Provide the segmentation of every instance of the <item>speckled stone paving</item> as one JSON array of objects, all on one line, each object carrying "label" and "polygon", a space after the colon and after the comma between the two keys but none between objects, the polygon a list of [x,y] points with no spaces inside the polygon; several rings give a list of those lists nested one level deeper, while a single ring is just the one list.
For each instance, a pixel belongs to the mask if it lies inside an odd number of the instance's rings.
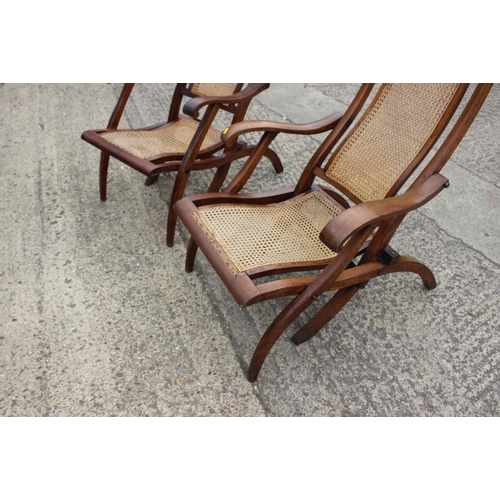
[{"label": "speckled stone paving", "polygon": [[[256,384],[247,383],[245,372],[258,339],[288,299],[279,299],[240,310],[200,252],[193,273],[184,273],[184,258],[188,235],[180,223],[173,248],[164,245],[167,207],[174,176],[165,175],[148,189],[141,174],[111,159],[107,203],[99,202],[98,175],[99,151],[80,139],[82,131],[105,126],[119,94],[121,85],[65,85],[5,84],[0,87],[1,209],[0,260],[0,416],[500,416],[500,322],[499,317],[500,243],[500,87],[495,84],[474,125],[442,173],[451,180],[451,187],[406,219],[393,244],[399,252],[422,259],[435,273],[439,287],[429,292],[414,275],[394,275],[372,281],[313,340],[296,348],[289,340],[295,329],[309,318],[309,311],[280,338],[266,361]],[[356,84],[276,84],[253,100],[247,118],[309,122],[345,108],[357,90]],[[245,189],[249,192],[294,184],[304,164],[318,145],[319,138],[281,135],[272,146],[284,161],[285,173],[277,175],[265,160]],[[167,114],[173,84],[143,84],[135,87],[121,123],[124,128],[160,123]],[[186,195],[206,190],[212,175],[206,172],[191,176]]]}]

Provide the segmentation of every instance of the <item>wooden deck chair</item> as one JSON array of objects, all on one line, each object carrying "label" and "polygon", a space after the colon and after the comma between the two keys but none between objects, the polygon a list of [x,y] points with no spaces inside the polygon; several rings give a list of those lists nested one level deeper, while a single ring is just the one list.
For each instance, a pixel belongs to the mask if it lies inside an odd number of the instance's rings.
[{"label": "wooden deck chair", "polygon": [[[147,187],[157,181],[159,175],[164,172],[177,172],[169,207],[167,226],[167,246],[173,245],[176,222],[176,215],[171,206],[182,197],[190,172],[196,170],[217,169],[208,192],[216,192],[220,190],[228,172],[231,162],[249,155],[252,149],[243,142],[238,142],[226,147],[221,140],[221,132],[211,126],[218,112],[223,111],[233,115],[232,124],[242,120],[253,97],[269,87],[269,84],[249,84],[244,88],[242,83],[207,84],[201,83],[189,84],[181,83],[176,85],[169,112],[168,121],[147,128],[130,130],[119,130],[118,126],[125,107],[135,84],[127,82],[124,86],[106,129],[100,130],[90,130],[83,133],[82,138],[102,151],[100,162],[100,199],[105,202],[107,195],[106,189],[109,158],[112,156],[145,175]],[[278,157],[271,149],[264,153],[271,161],[276,172],[282,172],[283,168]],[[187,102],[183,109],[184,115],[180,114],[182,101],[185,96],[192,99]],[[202,108],[206,108],[202,118],[197,119]]]},{"label": "wooden deck chair", "polygon": [[[447,186],[448,180],[439,173],[469,128],[492,86],[488,84],[478,84],[455,122],[447,128],[444,140],[433,155],[428,155],[455,113],[469,84],[383,84],[359,120],[343,139],[345,133],[369,96],[374,84],[363,84],[344,115],[336,114],[311,124],[297,125],[260,121],[240,122],[224,132],[224,144],[231,146],[240,134],[259,130],[264,132],[258,145],[242,169],[223,193],[186,197],[174,206],[192,237],[188,247],[186,270],[192,271],[197,245],[201,249],[237,302],[242,307],[283,296],[296,296],[278,315],[263,335],[255,350],[248,371],[248,381],[255,381],[270,349],[289,325],[325,292],[336,291],[332,298],[305,324],[291,338],[296,345],[309,340],[339,312],[349,300],[373,278],[397,272],[418,273],[428,290],[437,286],[433,274],[424,264],[411,257],[400,255],[388,244],[407,213],[429,201]],[[307,134],[318,133],[332,130],[307,164],[296,186],[268,193],[238,195],[264,151],[278,133]],[[404,194],[395,195],[427,155],[431,157]],[[328,185],[322,188],[313,182],[317,179]],[[268,281],[257,284],[253,281],[264,276]]]}]

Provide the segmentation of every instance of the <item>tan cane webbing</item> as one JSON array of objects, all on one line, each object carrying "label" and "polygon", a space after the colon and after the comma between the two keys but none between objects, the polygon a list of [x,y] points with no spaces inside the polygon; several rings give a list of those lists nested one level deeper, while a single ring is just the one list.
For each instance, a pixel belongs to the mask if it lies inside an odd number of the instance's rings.
[{"label": "tan cane webbing", "polygon": [[[200,123],[188,118],[181,118],[180,120],[173,123],[164,128],[149,130],[130,130],[107,132],[103,133],[102,138],[141,159],[145,159],[164,154],[184,154],[188,147]],[[210,128],[202,144],[202,150],[212,146],[220,142],[221,132],[215,129]]]},{"label": "tan cane webbing", "polygon": [[203,224],[230,260],[226,262],[230,268],[235,267],[241,273],[247,270],[269,265],[290,262],[304,262],[333,258],[336,254],[319,240],[319,234],[327,223],[340,213],[340,210],[319,192],[310,192],[291,201],[269,206],[253,206],[229,205],[199,208],[197,220]]},{"label": "tan cane webbing", "polygon": [[191,90],[195,94],[202,96],[225,96],[232,95],[236,89],[237,83],[194,83]]},{"label": "tan cane webbing", "polygon": [[362,201],[370,201],[384,198],[394,184],[411,162],[434,130],[458,88],[458,84],[389,84],[385,88],[376,104],[362,121],[359,127],[335,156],[325,173],[333,180],[345,187]]}]

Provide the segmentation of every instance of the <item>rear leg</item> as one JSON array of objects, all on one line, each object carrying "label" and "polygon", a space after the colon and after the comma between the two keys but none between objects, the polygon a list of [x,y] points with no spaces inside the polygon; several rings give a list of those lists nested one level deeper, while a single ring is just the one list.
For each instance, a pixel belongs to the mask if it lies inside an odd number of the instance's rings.
[{"label": "rear leg", "polygon": [[102,150],[100,159],[99,180],[100,193],[100,197],[102,201],[106,201],[107,197],[107,178],[110,155]]}]

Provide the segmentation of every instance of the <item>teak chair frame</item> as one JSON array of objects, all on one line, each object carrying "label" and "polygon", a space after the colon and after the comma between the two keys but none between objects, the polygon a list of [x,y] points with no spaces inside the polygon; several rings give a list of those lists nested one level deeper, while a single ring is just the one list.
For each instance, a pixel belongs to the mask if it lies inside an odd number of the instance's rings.
[{"label": "teak chair frame", "polygon": [[[119,130],[118,126],[135,83],[125,83],[106,129],[85,131],[82,135],[83,139],[101,150],[99,174],[100,197],[103,202],[107,200],[107,179],[110,155],[146,176],[145,185],[149,186],[155,183],[162,172],[177,172],[169,204],[166,241],[169,247],[173,246],[175,229],[177,217],[172,205],[182,197],[191,171],[217,169],[208,192],[219,192],[225,180],[232,162],[250,155],[253,147],[240,140],[231,146],[227,146],[220,140],[207,146],[203,145],[208,133],[217,137],[220,133],[211,127],[219,111],[224,111],[233,115],[232,124],[242,121],[252,99],[261,92],[268,88],[269,84],[261,83],[249,84],[242,90],[244,83],[232,84],[235,92],[230,95],[216,95],[211,87],[230,84],[192,84],[180,83],[176,84],[169,111],[168,121],[145,128],[130,130]],[[183,151],[169,152],[162,152],[146,158],[139,157],[128,149],[107,140],[109,134],[166,130],[182,121],[188,121],[195,130],[191,140],[186,142]],[[274,151],[268,149],[265,154],[278,174],[283,171],[281,161]],[[183,107],[184,115],[179,112],[185,97],[191,98]],[[210,92],[206,94],[200,93],[201,86]],[[199,114],[205,108],[203,115],[200,119]]]},{"label": "teak chair frame", "polygon": [[[469,84],[458,84],[445,110],[417,153],[382,198],[364,201],[343,185],[336,182],[327,174],[328,167],[379,102],[379,98],[389,84],[383,84],[358,122],[349,133],[344,135],[369,97],[374,84],[363,84],[344,115],[337,113],[311,124],[295,125],[264,121],[250,121],[238,123],[224,132],[224,143],[231,146],[241,134],[258,131],[263,132],[260,142],[244,166],[223,193],[192,196],[179,201],[174,208],[191,235],[186,260],[186,270],[191,273],[198,245],[239,305],[244,307],[266,300],[287,296],[296,296],[278,315],[262,336],[254,352],[248,371],[248,381],[255,381],[267,355],[281,334],[312,304],[324,293],[334,291],[334,295],[314,316],[293,335],[292,340],[297,345],[309,340],[335,316],[359,290],[376,277],[398,272],[418,273],[427,289],[433,289],[437,282],[430,269],[414,258],[400,255],[388,244],[406,215],[429,201],[448,185],[448,181],[440,172],[466,133],[486,98],[492,84],[478,84],[461,113],[441,144],[404,194],[397,195],[398,191],[431,151],[456,112]],[[200,221],[200,211],[236,206],[241,207],[270,207],[283,206],[315,191],[338,208],[339,213],[322,228],[318,238],[336,254],[331,258],[305,262],[287,262],[276,265],[266,265],[242,271],[234,268],[215,236]],[[308,162],[296,186],[267,193],[251,194],[237,194],[247,181],[270,143],[279,133],[308,134],[322,133],[328,130],[332,131]],[[255,279],[265,276],[311,270],[320,270],[319,274],[312,276],[287,277],[258,284],[253,283]],[[317,177],[331,187],[313,184]],[[326,162],[335,145],[337,149]],[[350,203],[332,187],[349,199]]]}]

